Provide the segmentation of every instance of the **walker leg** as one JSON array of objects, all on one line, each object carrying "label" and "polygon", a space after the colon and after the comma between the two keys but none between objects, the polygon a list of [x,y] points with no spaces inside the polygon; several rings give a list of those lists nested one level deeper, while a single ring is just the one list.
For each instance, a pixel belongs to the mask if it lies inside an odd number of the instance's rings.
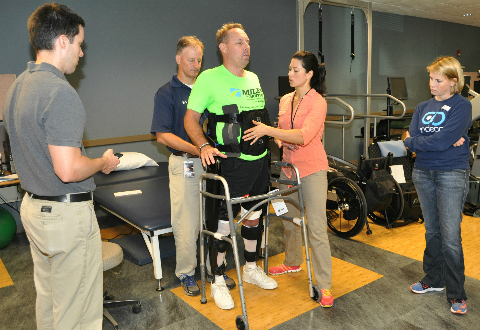
[{"label": "walker leg", "polygon": [[308,244],[308,240],[306,227],[305,218],[304,214],[302,214],[302,222],[301,226],[304,238],[305,244],[306,263],[307,267],[307,272],[309,284],[309,289],[310,297],[314,297],[314,289],[313,285],[312,272],[310,258],[310,254]]},{"label": "walker leg", "polygon": [[262,213],[259,220],[259,226],[263,227],[262,228],[262,238],[261,240],[257,240],[257,252],[258,256],[260,259],[264,259],[265,257],[265,253],[264,249],[265,245],[265,229],[264,220],[265,218]]},{"label": "walker leg", "polygon": [[204,245],[205,241],[203,232],[201,232],[200,235],[201,239],[200,246],[200,261],[201,281],[201,304],[206,304],[207,302],[206,295],[205,278],[205,256]]},{"label": "walker leg", "polygon": [[268,275],[268,242],[269,222],[269,214],[268,212],[265,218],[265,223],[263,239],[264,239],[264,270],[267,275]]},{"label": "walker leg", "polygon": [[[238,284],[240,296],[240,301],[242,309],[242,312],[244,320],[246,327],[245,329],[248,329],[248,319],[246,306],[245,299],[243,282],[242,278],[240,262],[238,252],[238,248],[236,238],[236,234],[234,230],[231,235],[232,235],[232,244],[234,257],[236,268],[238,280]],[[229,221],[233,222],[233,219]]]}]

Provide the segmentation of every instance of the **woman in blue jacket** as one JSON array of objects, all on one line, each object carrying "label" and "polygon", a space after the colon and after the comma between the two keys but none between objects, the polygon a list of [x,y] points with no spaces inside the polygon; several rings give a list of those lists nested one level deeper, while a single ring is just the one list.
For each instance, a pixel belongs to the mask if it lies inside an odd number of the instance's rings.
[{"label": "woman in blue jacket", "polygon": [[424,293],[446,289],[447,300],[451,305],[451,312],[462,314],[467,313],[466,298],[464,287],[465,278],[464,269],[464,259],[461,234],[462,210],[468,192],[469,164],[469,141],[467,133],[472,121],[472,107],[470,102],[459,94],[464,86],[463,71],[458,61],[452,57],[438,57],[427,69],[430,74],[430,87],[433,98],[418,105],[415,110],[404,145],[416,154],[415,168],[412,175],[424,217],[426,246],[423,260],[424,278],[409,287],[415,293]]}]

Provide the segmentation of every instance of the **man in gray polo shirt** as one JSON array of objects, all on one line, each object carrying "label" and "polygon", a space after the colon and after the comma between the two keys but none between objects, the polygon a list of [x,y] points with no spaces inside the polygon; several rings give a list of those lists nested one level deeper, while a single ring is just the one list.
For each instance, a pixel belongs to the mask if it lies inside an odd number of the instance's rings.
[{"label": "man in gray polo shirt", "polygon": [[31,42],[36,52],[36,62],[30,62],[26,71],[19,76],[7,94],[4,106],[4,118],[12,149],[12,153],[22,187],[27,191],[21,206],[22,221],[29,240],[35,269],[34,277],[37,294],[36,313],[37,329],[102,329],[103,279],[103,270],[100,232],[93,208],[92,192],[95,188],[92,175],[99,171],[108,174],[120,163],[109,148],[101,158],[91,159],[87,157],[82,144],[82,140],[85,123],[85,111],[77,93],[67,81],[64,75],[73,73],[83,53],[81,47],[84,37],[84,20],[66,6],[52,3],[41,6],[29,17],[28,26]]}]

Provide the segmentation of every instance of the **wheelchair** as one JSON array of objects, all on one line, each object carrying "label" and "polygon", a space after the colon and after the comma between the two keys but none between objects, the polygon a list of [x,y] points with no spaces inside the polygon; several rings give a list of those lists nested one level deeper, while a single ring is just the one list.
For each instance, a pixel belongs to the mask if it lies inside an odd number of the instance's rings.
[{"label": "wheelchair", "polygon": [[356,174],[357,166],[344,160],[331,155],[327,155],[328,163],[330,168],[327,174],[328,184],[326,210],[328,227],[336,234],[341,237],[347,238],[352,237],[360,233],[367,224],[367,235],[371,234],[367,219],[367,203],[363,192],[359,185],[360,181],[358,175]]},{"label": "wheelchair", "polygon": [[[384,225],[388,228],[399,226],[398,220],[403,220],[403,225],[418,221],[423,222],[423,215],[420,207],[420,203],[412,179],[412,175],[415,159],[412,152],[408,150],[406,156],[396,157],[392,157],[391,161],[391,165],[402,165],[406,183],[398,183],[395,181],[397,188],[400,194],[393,195],[391,205],[387,211],[383,212],[372,212],[368,214],[369,218],[377,224]],[[374,142],[368,146],[368,151],[370,158],[376,158],[381,157],[381,152],[378,144]]]},{"label": "wheelchair", "polygon": [[[368,225],[368,217],[376,224],[384,225],[389,229],[398,225],[397,221],[401,219],[407,224],[413,221],[423,221],[420,205],[411,177],[414,160],[410,151],[405,157],[394,157],[390,152],[386,157],[382,157],[378,144],[372,143],[368,149],[370,159],[361,156],[357,165],[331,155],[327,155],[329,167],[328,179],[329,185],[327,199],[327,222],[330,229],[339,236],[346,238],[352,237],[361,232],[365,225],[367,226],[367,235],[372,233]],[[391,165],[403,165],[406,183],[399,183],[392,177],[385,175]],[[381,184],[372,179],[372,175],[377,176],[379,171],[383,171],[384,181],[389,187],[381,190]]]}]

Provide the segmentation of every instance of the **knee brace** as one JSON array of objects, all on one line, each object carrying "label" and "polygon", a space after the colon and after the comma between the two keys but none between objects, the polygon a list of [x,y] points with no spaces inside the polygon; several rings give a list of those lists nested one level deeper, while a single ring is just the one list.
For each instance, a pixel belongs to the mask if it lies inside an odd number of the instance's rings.
[{"label": "knee brace", "polygon": [[[260,218],[262,214],[262,210],[261,209],[256,211],[251,212],[249,216],[245,219],[248,220],[253,220],[258,219]],[[243,217],[248,211],[242,207],[240,213],[241,216]]]},{"label": "knee brace", "polygon": [[251,240],[256,240],[261,239],[262,235],[262,230],[261,226],[249,227],[242,225],[241,230],[241,235],[244,239]]},{"label": "knee brace", "polygon": [[[225,253],[229,244],[228,242],[224,241],[225,240],[214,239],[214,244],[217,250],[217,252],[221,253]],[[230,238],[230,235],[226,236]]]}]

